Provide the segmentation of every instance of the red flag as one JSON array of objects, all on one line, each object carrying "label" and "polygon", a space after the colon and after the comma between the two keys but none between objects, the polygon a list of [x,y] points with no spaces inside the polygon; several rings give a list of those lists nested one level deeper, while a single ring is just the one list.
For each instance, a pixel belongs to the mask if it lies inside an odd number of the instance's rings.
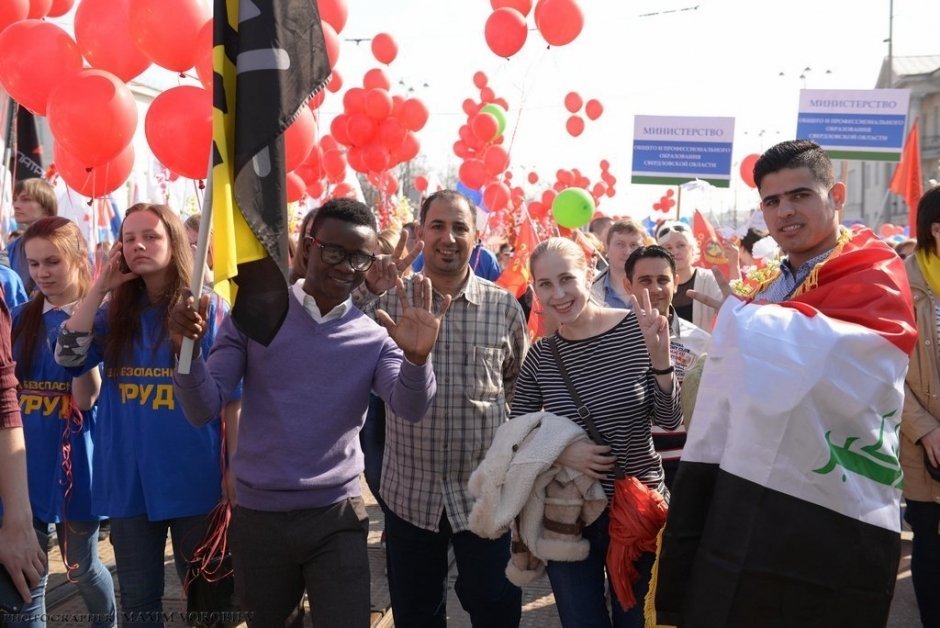
[{"label": "red flag", "polygon": [[532,302],[530,312],[527,323],[527,331],[530,344],[534,344],[539,339],[545,335],[545,322],[544,318],[545,314],[541,304],[533,289],[532,296]]},{"label": "red flag", "polygon": [[725,277],[731,277],[728,260],[722,248],[724,241],[716,232],[714,228],[701,212],[697,208],[694,213],[693,224],[693,234],[698,244],[700,251],[700,258],[696,265],[708,269],[716,267],[720,269]]},{"label": "red flag", "polygon": [[494,283],[513,293],[518,299],[524,294],[531,278],[529,268],[529,260],[532,252],[538,243],[538,238],[531,221],[526,214],[520,225],[513,244],[513,253],[508,266]]},{"label": "red flag", "polygon": [[912,238],[915,234],[917,221],[916,216],[917,205],[923,193],[923,188],[919,142],[918,122],[916,118],[910,129],[901,157],[889,186],[890,190],[904,199],[908,206],[908,223]]}]

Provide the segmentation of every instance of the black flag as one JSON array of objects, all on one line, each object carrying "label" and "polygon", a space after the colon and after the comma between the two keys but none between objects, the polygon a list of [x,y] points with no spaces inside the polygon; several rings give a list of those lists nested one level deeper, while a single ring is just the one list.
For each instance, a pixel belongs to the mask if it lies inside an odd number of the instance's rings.
[{"label": "black flag", "polygon": [[212,195],[216,291],[233,304],[232,319],[245,334],[264,345],[270,343],[286,315],[288,304],[288,233],[283,134],[310,98],[324,86],[330,72],[321,23],[315,1],[304,0],[215,0],[214,25],[214,85]]}]

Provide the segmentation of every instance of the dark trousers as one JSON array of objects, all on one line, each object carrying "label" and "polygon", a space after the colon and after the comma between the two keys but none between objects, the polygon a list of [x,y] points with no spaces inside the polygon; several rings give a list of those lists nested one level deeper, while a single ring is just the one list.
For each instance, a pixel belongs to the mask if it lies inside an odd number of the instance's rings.
[{"label": "dark trousers", "polygon": [[906,509],[905,518],[913,532],[913,539],[911,561],[912,582],[922,622],[924,628],[940,628],[940,504],[929,502],[921,502],[906,500]]},{"label": "dark trousers", "polygon": [[388,581],[396,628],[445,628],[447,624],[446,613],[448,558],[448,548],[452,543],[458,571],[455,589],[462,606],[468,613],[475,628],[517,628],[521,619],[521,590],[506,579],[504,571],[510,557],[510,538],[508,533],[497,540],[484,539],[468,531],[454,533],[444,513],[437,531],[425,530],[411,524],[387,510],[386,515]]},{"label": "dark trousers", "polygon": [[365,423],[359,434],[360,445],[364,456],[364,474],[366,482],[372,494],[383,511],[387,511],[386,506],[380,495],[380,488],[385,442],[386,410],[384,400],[371,393]]},{"label": "dark trousers", "polygon": [[236,506],[229,531],[234,564],[236,597],[249,617],[248,623],[250,627],[269,628],[285,626],[300,628],[303,624],[302,597],[305,589],[308,595],[313,623],[318,628],[367,628],[370,624],[370,573],[367,552],[368,517],[362,497],[356,496],[326,507],[283,512],[264,512]]}]

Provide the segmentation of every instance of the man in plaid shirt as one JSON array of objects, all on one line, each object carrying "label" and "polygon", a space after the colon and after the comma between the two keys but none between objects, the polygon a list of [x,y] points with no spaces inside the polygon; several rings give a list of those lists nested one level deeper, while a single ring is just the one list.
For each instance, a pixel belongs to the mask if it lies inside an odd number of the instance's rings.
[{"label": "man in plaid shirt", "polygon": [[[432,282],[434,308],[438,308],[446,295],[453,297],[431,356],[438,391],[428,414],[419,423],[410,423],[387,411],[386,448],[381,481],[381,496],[385,503],[389,589],[396,626],[446,626],[446,588],[449,546],[453,546],[458,573],[455,589],[475,628],[518,627],[521,616],[521,590],[507,580],[503,571],[510,557],[510,534],[495,540],[479,538],[468,529],[468,516],[474,502],[466,487],[471,473],[482,460],[498,427],[506,420],[516,378],[527,348],[526,324],[521,307],[510,293],[473,273],[468,262],[476,239],[475,212],[472,202],[459,192],[443,189],[422,202],[418,237],[423,241],[424,273]],[[382,309],[397,320],[402,290],[407,298],[413,291],[413,278],[398,278],[397,272],[411,261],[396,255],[372,266],[363,289],[354,294],[355,304],[368,314]]]}]

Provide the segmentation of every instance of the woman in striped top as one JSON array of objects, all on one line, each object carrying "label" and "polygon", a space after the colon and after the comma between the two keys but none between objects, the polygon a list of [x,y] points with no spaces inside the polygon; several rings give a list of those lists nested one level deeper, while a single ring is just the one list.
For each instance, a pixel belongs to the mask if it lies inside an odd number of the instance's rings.
[{"label": "woman in striped top", "polygon": [[[650,488],[666,494],[662,464],[652,445],[651,421],[666,429],[676,429],[682,421],[679,394],[670,359],[668,323],[650,304],[647,292],[641,305],[633,297],[633,311],[602,307],[591,300],[588,266],[580,246],[565,238],[551,238],[534,249],[530,262],[535,291],[541,303],[561,325],[554,337],[562,360],[580,400],[590,409],[592,420],[608,445],[597,445],[583,440],[566,448],[556,462],[600,480],[609,499],[612,495],[615,465]],[[581,532],[591,545],[589,556],[581,562],[549,562],[547,568],[564,628],[580,626],[611,626],[618,628],[643,625],[642,601],[647,591],[653,554],[643,554],[634,564],[641,576],[633,588],[638,604],[625,611],[611,593],[612,614],[608,614],[605,596],[605,558],[609,541],[607,512]],[[521,369],[512,401],[511,417],[542,410],[565,416],[586,427],[558,369],[547,337],[530,348]]]}]

